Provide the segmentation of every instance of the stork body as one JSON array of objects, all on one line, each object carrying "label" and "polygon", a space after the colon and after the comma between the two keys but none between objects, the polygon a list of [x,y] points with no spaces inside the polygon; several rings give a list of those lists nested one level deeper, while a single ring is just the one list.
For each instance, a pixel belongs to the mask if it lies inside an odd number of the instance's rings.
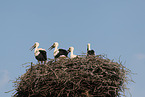
[{"label": "stork body", "polygon": [[58,42],[56,42],[48,49],[51,50],[54,48],[55,48],[54,51],[54,53],[53,54],[55,59],[60,58],[58,57],[62,58],[66,58],[69,52],[64,49],[58,49],[58,44],[59,46]]},{"label": "stork body", "polygon": [[70,52],[70,58],[72,59],[80,56],[77,55],[75,55],[73,54],[74,48],[75,47],[70,47],[68,51]]},{"label": "stork body", "polygon": [[90,43],[88,43],[87,46],[87,56],[94,55],[95,55],[95,51],[93,50],[91,50],[90,45]]},{"label": "stork body", "polygon": [[38,64],[41,60],[41,65],[44,61],[44,65],[46,63],[47,59],[47,53],[45,49],[39,48],[38,49],[39,43],[37,41],[31,48],[32,51],[35,47],[34,53],[35,57],[38,61]]}]

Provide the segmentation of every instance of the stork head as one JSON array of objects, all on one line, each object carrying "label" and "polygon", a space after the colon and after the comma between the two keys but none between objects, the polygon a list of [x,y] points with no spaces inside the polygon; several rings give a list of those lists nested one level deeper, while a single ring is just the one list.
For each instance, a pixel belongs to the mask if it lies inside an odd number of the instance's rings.
[{"label": "stork head", "polygon": [[47,50],[52,50],[53,48],[58,47],[58,42],[54,42],[54,44]]},{"label": "stork head", "polygon": [[39,46],[39,44],[40,43],[36,42],[35,43],[30,49],[31,51],[35,48]]},{"label": "stork head", "polygon": [[74,49],[74,47],[69,47],[68,52],[72,52]]}]

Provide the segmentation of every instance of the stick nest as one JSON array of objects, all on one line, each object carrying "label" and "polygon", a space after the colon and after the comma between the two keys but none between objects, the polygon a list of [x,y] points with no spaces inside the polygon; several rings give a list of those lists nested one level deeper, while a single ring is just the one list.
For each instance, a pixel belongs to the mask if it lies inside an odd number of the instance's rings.
[{"label": "stick nest", "polygon": [[129,71],[129,70],[124,67],[121,63],[114,62],[105,57],[101,55],[97,55],[99,56],[84,57],[72,59],[61,59],[55,62],[53,61],[48,61],[48,63],[44,65],[45,64],[39,64],[33,65],[31,63],[31,67],[27,70],[27,72],[17,79],[16,84],[15,82],[16,92],[13,97],[120,97],[123,93],[126,87],[125,88],[125,84],[127,81],[127,75]]}]

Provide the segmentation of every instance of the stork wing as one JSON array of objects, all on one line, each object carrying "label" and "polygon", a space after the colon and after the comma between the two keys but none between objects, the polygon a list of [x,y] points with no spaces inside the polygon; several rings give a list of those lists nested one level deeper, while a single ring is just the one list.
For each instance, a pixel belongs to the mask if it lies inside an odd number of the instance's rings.
[{"label": "stork wing", "polygon": [[47,52],[43,50],[39,50],[39,51],[42,55],[45,60],[47,60]]}]

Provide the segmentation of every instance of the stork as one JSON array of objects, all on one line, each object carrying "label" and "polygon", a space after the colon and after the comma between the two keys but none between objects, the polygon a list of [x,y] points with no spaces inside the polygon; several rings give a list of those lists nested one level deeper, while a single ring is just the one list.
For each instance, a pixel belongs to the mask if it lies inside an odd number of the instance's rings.
[{"label": "stork", "polygon": [[90,43],[88,43],[87,46],[87,56],[91,55],[95,55],[95,51],[93,50],[91,50],[90,45]]},{"label": "stork", "polygon": [[55,60],[60,57],[61,58],[66,58],[69,52],[67,50],[63,49],[58,49],[58,44],[59,46],[58,42],[54,42],[54,44],[47,50],[53,50],[51,49],[55,48],[54,51],[53,55],[54,55]]},{"label": "stork", "polygon": [[68,51],[71,53],[70,56],[71,60],[72,59],[80,56],[77,55],[75,55],[73,54],[74,48],[75,47],[70,47]]},{"label": "stork", "polygon": [[47,53],[45,49],[39,48],[38,49],[39,43],[38,42],[34,42],[36,43],[30,48],[31,52],[35,47],[34,53],[35,57],[38,61],[38,64],[41,60],[41,64],[42,64],[44,60],[44,65],[46,63],[47,59]]}]

